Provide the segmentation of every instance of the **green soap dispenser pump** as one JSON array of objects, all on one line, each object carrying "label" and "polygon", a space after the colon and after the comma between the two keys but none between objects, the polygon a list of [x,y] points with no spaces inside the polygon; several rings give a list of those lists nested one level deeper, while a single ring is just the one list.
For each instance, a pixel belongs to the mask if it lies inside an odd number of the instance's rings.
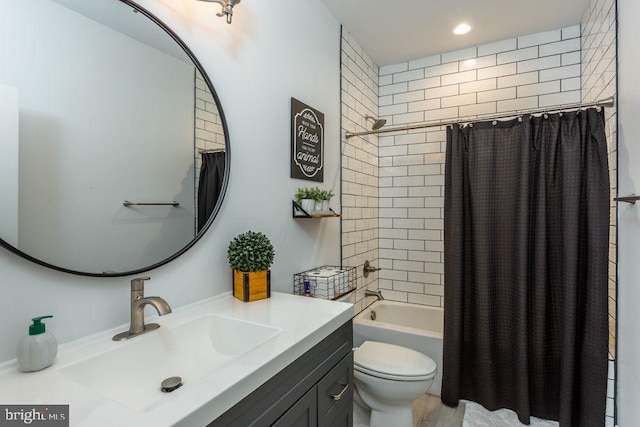
[{"label": "green soap dispenser pump", "polygon": [[29,326],[29,335],[23,337],[18,346],[17,355],[18,366],[20,370],[26,372],[39,371],[51,365],[55,359],[57,354],[57,342],[55,336],[46,330],[46,326],[41,320],[54,317],[50,315],[37,317],[32,319],[33,324]]}]

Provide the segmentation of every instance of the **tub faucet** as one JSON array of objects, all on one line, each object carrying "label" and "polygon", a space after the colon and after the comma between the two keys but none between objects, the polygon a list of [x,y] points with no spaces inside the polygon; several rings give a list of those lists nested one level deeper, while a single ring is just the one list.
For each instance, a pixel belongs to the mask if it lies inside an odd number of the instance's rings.
[{"label": "tub faucet", "polygon": [[131,280],[131,306],[130,310],[131,318],[129,330],[115,335],[113,338],[114,342],[128,339],[156,329],[161,326],[155,323],[149,324],[145,324],[144,319],[144,308],[147,304],[153,306],[160,316],[173,312],[168,303],[163,299],[157,296],[144,297],[144,281],[150,280],[150,277],[147,276]]},{"label": "tub faucet", "polygon": [[369,296],[373,296],[377,297],[378,300],[384,300],[384,298],[382,295],[381,290],[373,291],[374,290],[365,289],[365,297]]}]

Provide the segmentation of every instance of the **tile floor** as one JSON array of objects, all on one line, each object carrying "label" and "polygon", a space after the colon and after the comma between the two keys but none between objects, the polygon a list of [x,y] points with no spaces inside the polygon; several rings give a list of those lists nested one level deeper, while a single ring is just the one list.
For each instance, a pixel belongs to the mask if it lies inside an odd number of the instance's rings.
[{"label": "tile floor", "polygon": [[[523,426],[512,411],[502,410],[492,413],[486,410],[481,406],[473,402],[469,402],[468,409],[463,401],[457,408],[450,408],[442,404],[439,397],[427,394],[413,402],[414,412],[414,427],[510,427]],[[614,427],[615,387],[615,364],[614,360],[609,360],[607,404],[605,423],[605,427]],[[354,403],[354,427],[369,427],[368,414]],[[557,426],[559,423],[537,419],[533,419],[529,427],[546,427]],[[467,416],[465,420],[465,411]]]},{"label": "tile floor", "polygon": [[463,420],[465,412],[465,403],[461,401],[457,408],[451,408],[443,404],[437,396],[427,394],[413,402],[414,416],[414,426],[421,427],[458,427],[463,426]]},{"label": "tile floor", "polygon": [[[427,394],[413,402],[414,422],[414,427],[511,427],[526,426],[518,421],[515,412],[506,409],[490,412],[477,403],[461,401],[457,408],[451,408],[443,404],[439,397]],[[369,427],[368,414],[354,402],[354,427]],[[543,420],[532,417],[530,427],[557,427],[558,423],[554,421]]]},{"label": "tile floor", "polygon": [[[464,409],[465,403],[461,402],[457,408],[450,408],[442,404],[439,397],[427,394],[413,402],[414,422],[414,427],[459,427],[463,426]],[[354,427],[369,427],[369,421],[368,414],[358,405],[354,403]]]}]

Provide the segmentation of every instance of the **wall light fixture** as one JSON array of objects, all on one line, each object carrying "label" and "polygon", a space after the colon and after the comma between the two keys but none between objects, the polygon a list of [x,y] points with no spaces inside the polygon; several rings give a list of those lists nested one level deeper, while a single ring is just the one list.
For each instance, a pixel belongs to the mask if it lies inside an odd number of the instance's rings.
[{"label": "wall light fixture", "polygon": [[231,24],[232,20],[233,11],[233,7],[242,0],[200,0],[198,1],[212,2],[219,3],[222,7],[221,13],[217,13],[217,16],[221,17],[226,15],[227,24]]}]

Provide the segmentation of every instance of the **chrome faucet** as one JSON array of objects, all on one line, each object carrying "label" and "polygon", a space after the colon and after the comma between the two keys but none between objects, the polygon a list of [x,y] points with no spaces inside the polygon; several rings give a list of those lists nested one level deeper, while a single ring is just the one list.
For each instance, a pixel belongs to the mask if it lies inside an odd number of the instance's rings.
[{"label": "chrome faucet", "polygon": [[373,291],[374,290],[365,289],[365,297],[369,296],[373,296],[377,297],[378,300],[384,300],[384,298],[382,295],[381,290]]},{"label": "chrome faucet", "polygon": [[144,308],[147,304],[153,306],[161,316],[172,312],[168,303],[163,299],[157,296],[144,297],[144,281],[150,280],[150,277],[147,276],[131,280],[131,318],[129,330],[115,335],[113,338],[114,342],[128,339],[156,329],[161,326],[155,323],[145,325],[144,318]]}]

